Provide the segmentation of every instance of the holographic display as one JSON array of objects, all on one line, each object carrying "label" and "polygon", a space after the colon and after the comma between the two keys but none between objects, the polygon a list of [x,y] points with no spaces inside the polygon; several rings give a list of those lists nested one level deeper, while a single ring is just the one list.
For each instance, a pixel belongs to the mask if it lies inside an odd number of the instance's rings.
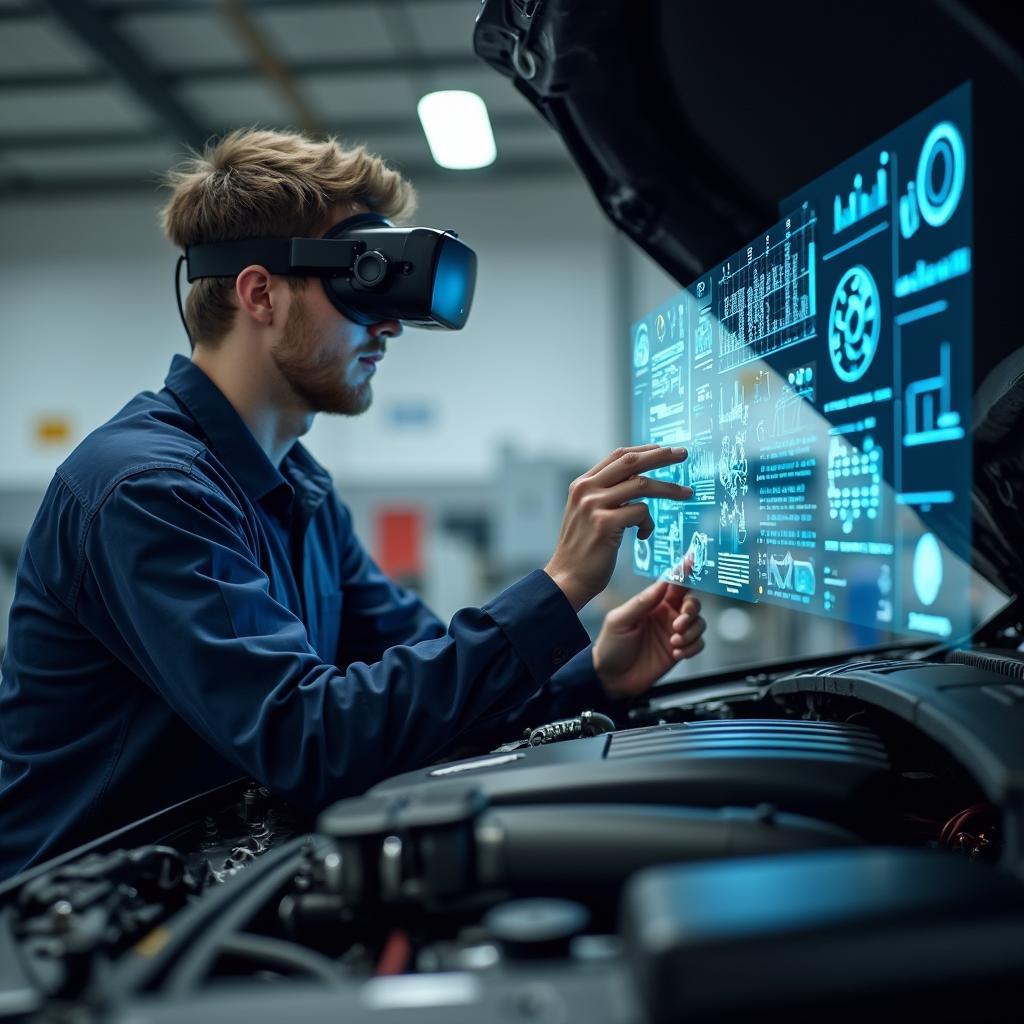
[{"label": "holographic display", "polygon": [[766,601],[878,628],[949,638],[969,630],[970,449],[972,209],[970,86],[965,85],[785,201],[780,222],[632,327],[633,442],[686,446],[689,460],[652,475],[693,487],[694,498],[685,503],[650,500],[655,534],[633,545],[634,571],[748,601]]}]

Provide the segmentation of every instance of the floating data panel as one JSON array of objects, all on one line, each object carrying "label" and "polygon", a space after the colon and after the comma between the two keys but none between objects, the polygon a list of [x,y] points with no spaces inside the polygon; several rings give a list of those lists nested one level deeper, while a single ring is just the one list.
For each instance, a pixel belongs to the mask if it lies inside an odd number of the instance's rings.
[{"label": "floating data panel", "polygon": [[689,503],[650,502],[656,530],[650,539],[633,541],[634,571],[749,601],[768,601],[885,630],[953,637],[969,630],[971,467],[970,439],[972,230],[970,89],[967,84],[792,197],[781,222],[632,327],[634,441],[686,446],[688,461],[652,475],[693,487]]}]

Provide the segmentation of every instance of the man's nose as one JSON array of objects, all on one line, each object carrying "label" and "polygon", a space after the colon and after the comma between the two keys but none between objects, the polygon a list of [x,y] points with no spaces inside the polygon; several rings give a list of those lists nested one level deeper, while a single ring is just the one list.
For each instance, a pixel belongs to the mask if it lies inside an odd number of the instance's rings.
[{"label": "man's nose", "polygon": [[374,323],[369,327],[368,332],[375,340],[383,338],[398,338],[403,332],[403,325],[398,320],[387,320]]}]

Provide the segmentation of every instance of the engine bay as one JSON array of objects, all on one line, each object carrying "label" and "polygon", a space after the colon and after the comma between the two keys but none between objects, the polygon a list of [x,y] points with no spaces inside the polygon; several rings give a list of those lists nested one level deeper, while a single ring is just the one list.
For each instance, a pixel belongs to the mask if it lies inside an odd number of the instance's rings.
[{"label": "engine bay", "polygon": [[[886,657],[722,680],[655,696],[634,708],[620,729],[599,715],[553,724],[490,752],[397,776],[308,820],[243,779],[14,878],[0,890],[0,1003],[9,1017],[77,1013],[96,1020],[222,1019],[226,1012],[268,1020],[300,1008],[305,1019],[333,1019],[342,998],[350,1019],[505,1019],[642,1021],[739,1018],[756,1005],[799,1017],[825,1002],[851,1017],[906,998],[941,1020],[990,1011],[1018,990],[1024,958],[1024,888],[1020,883],[1023,662],[1012,654],[956,652],[943,660]],[[742,969],[743,987],[724,983]],[[857,957],[858,979],[843,967]]]}]

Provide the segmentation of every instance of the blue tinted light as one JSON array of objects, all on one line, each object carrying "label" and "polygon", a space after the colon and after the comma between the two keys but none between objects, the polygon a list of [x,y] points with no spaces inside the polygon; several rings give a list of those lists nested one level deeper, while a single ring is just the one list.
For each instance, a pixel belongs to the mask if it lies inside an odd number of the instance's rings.
[{"label": "blue tinted light", "polygon": [[656,532],[632,548],[634,571],[748,601],[767,601],[884,630],[947,636],[968,630],[970,501],[971,241],[970,92],[965,86],[787,200],[784,219],[631,328],[633,442],[686,446],[688,462],[651,475],[693,487],[690,502],[649,501]]},{"label": "blue tinted light", "polygon": [[446,238],[441,249],[435,271],[431,303],[432,315],[446,325],[456,328],[463,327],[469,314],[475,286],[476,268],[476,258],[472,250],[453,239]]}]

